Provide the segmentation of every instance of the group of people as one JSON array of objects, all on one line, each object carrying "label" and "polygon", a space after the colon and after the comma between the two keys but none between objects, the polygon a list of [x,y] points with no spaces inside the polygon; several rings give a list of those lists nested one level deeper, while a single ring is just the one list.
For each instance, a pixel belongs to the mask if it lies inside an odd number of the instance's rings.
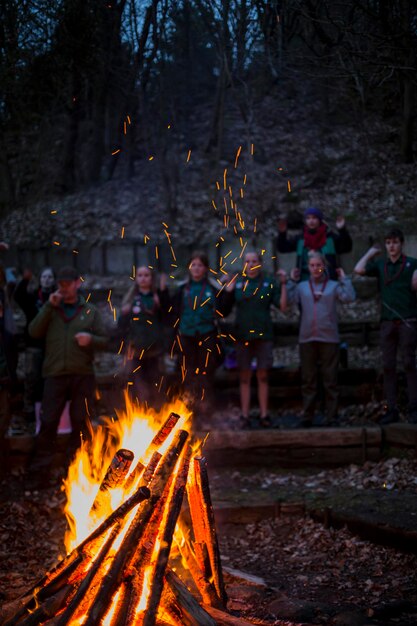
[{"label": "group of people", "polygon": [[[268,405],[268,373],[273,363],[273,338],[272,305],[284,313],[289,305],[297,306],[300,312],[299,345],[302,379],[303,427],[312,426],[317,400],[319,375],[324,392],[325,425],[337,425],[338,405],[337,378],[340,340],[338,328],[337,302],[353,302],[355,293],[351,280],[339,265],[338,255],[351,251],[353,244],[342,217],[337,219],[335,233],[329,230],[319,209],[310,208],[305,211],[304,231],[294,238],[288,237],[286,221],[279,220],[277,244],[279,254],[296,251],[296,266],[288,276],[282,269],[275,276],[263,270],[263,256],[253,249],[245,252],[242,269],[235,274],[223,275],[221,280],[212,280],[207,254],[196,250],[189,259],[187,279],[171,293],[164,275],[159,277],[147,266],[137,268],[133,283],[123,299],[117,325],[123,359],[122,380],[134,397],[157,406],[162,402],[159,365],[161,356],[170,341],[169,352],[177,358],[179,387],[185,400],[198,416],[207,412],[213,402],[214,373],[224,357],[220,322],[234,310],[234,331],[229,335],[236,350],[241,410],[240,422],[242,429],[249,426],[252,374],[255,363],[259,409],[259,426],[271,427]],[[27,316],[26,351],[25,412],[33,420],[35,402],[42,399],[41,420],[30,470],[42,477],[50,471],[60,416],[68,400],[72,429],[68,449],[68,461],[83,438],[91,437],[89,420],[93,415],[95,386],[93,360],[95,351],[108,349],[109,333],[96,306],[86,301],[80,292],[81,280],[74,267],[63,267],[56,274],[48,267],[41,272],[39,289],[29,290],[30,271],[25,272],[13,295]],[[403,349],[409,396],[408,420],[417,424],[417,387],[415,356],[417,341],[417,260],[402,254],[404,239],[401,230],[393,229],[385,237],[386,256],[375,261],[380,249],[374,246],[356,263],[355,274],[377,276],[382,300],[381,344],[383,359],[384,387],[387,410],[380,423],[398,421],[396,378],[397,348]],[[0,369],[8,378],[4,305],[0,302],[1,348]],[[6,407],[7,384],[0,385],[0,402]]]}]

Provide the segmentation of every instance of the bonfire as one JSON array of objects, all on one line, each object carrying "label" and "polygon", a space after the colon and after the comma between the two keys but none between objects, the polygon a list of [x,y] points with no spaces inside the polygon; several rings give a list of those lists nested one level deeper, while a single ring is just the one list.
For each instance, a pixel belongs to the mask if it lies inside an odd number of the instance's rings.
[{"label": "bonfire", "polygon": [[189,626],[221,624],[227,602],[208,481],[207,464],[201,453],[202,442],[192,440],[191,415],[182,402],[178,401],[159,413],[144,411],[129,402],[126,412],[116,420],[108,420],[96,429],[91,442],[83,444],[68,472],[65,484],[67,499],[66,513],[69,529],[65,538],[67,554],[24,595],[3,608],[0,616],[3,626],[34,626],[44,624],[48,626],[150,626],[154,625]]}]

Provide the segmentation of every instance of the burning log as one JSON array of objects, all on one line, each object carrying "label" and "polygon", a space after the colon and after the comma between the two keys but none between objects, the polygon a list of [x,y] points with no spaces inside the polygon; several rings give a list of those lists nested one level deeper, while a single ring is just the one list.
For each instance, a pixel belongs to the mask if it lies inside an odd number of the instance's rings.
[{"label": "burning log", "polygon": [[179,527],[182,538],[183,541],[179,544],[179,548],[181,555],[185,562],[190,572],[197,589],[201,596],[204,603],[220,608],[222,604],[212,583],[205,577],[204,573],[201,569],[194,554],[180,520],[179,521]]},{"label": "burning log", "polygon": [[160,541],[159,548],[153,572],[152,586],[145,612],[142,621],[139,617],[138,624],[142,622],[143,626],[153,626],[155,621],[162,592],[165,572],[172,543],[174,532],[181,509],[187,481],[191,452],[191,448],[189,448],[182,461],[173,490],[173,493],[167,514],[165,524]]},{"label": "burning log", "polygon": [[169,416],[165,422],[161,427],[154,437],[151,442],[150,447],[153,448],[159,447],[163,443],[164,443],[174,428],[181,416],[173,412],[171,412]]},{"label": "burning log", "polygon": [[202,571],[205,571],[205,563],[204,555],[202,551],[205,544],[208,552],[211,572],[216,590],[218,596],[224,607],[227,602],[227,596],[225,590],[221,564],[220,554],[217,539],[214,516],[209,487],[206,458],[202,457],[198,457],[193,460],[193,464],[190,473],[190,479],[187,485],[187,491],[193,527],[196,543],[195,542],[196,554]]},{"label": "burning log", "polygon": [[77,571],[77,570],[89,556],[89,551],[95,543],[111,526],[124,518],[134,507],[150,497],[150,490],[146,487],[140,487],[131,497],[122,504],[110,515],[82,542],[53,569],[34,585],[31,590],[20,599],[20,604],[23,603],[16,612],[14,611],[7,614],[14,616],[4,623],[3,626],[16,626],[19,622],[28,612],[32,612],[39,604],[48,598],[54,596],[68,581]]},{"label": "burning log", "polygon": [[128,530],[118,551],[113,560],[109,570],[103,578],[101,586],[91,604],[84,626],[96,626],[108,611],[110,602],[117,588],[121,583],[124,572],[129,566],[134,556],[136,548],[141,538],[152,513],[154,507],[160,498],[180,455],[188,436],[188,431],[179,431],[178,435],[166,453],[161,463],[159,471],[152,480],[150,485],[151,495],[150,499],[139,509]]},{"label": "burning log", "polygon": [[182,582],[180,578],[170,569],[168,569],[165,575],[165,579],[181,610],[183,617],[185,626],[216,626],[216,621],[204,610]]},{"label": "burning log", "polygon": [[58,621],[56,626],[66,626],[76,611],[83,611],[83,600],[85,595],[92,583],[94,578],[101,567],[109,552],[121,528],[121,522],[118,522],[112,529],[108,537],[94,561],[86,576],[82,581],[73,597]]},{"label": "burning log", "polygon": [[[146,453],[147,465],[139,461],[127,479],[134,453],[123,449],[117,452],[105,475],[91,510],[92,516],[103,517],[105,503],[111,489],[118,486],[137,485],[135,493],[112,513],[58,565],[44,576],[41,581],[15,604],[13,613],[9,610],[5,613],[7,621],[0,620],[3,626],[64,626],[81,622],[85,626],[160,626],[215,626],[217,621],[204,609],[168,564],[174,540],[178,551],[171,558],[182,559],[186,581],[200,593],[202,602],[216,608],[225,606],[226,598],[216,535],[205,458],[196,457],[190,464],[192,448],[187,444],[188,432],[178,429],[179,415],[172,413],[152,440]],[[191,532],[185,527],[183,505],[186,490],[193,528]],[[156,448],[164,443],[175,426],[177,432],[164,455]]]},{"label": "burning log", "polygon": [[109,507],[110,499],[109,490],[113,489],[122,485],[133,461],[135,455],[130,450],[124,449],[119,449],[112,460],[101,483],[99,490],[91,508],[90,515],[94,518],[99,518],[106,506]]}]

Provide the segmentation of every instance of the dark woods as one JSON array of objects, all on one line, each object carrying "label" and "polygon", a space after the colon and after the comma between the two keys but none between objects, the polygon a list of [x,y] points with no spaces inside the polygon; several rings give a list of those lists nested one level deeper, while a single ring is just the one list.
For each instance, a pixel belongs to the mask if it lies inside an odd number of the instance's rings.
[{"label": "dark woods", "polygon": [[[179,147],[198,145],[210,162],[217,162],[225,154],[224,130],[231,107],[238,113],[247,131],[248,144],[255,120],[255,100],[307,82],[321,103],[324,114],[336,110],[360,123],[364,113],[371,110],[392,118],[398,137],[398,150],[404,162],[412,161],[413,121],[415,113],[417,30],[417,7],[411,0],[270,0],[3,0],[0,11],[0,208],[4,216],[16,204],[54,194],[68,193],[112,178],[115,174],[131,178],[156,149],[168,215],[176,217]],[[165,132],[172,123],[172,133]]]}]

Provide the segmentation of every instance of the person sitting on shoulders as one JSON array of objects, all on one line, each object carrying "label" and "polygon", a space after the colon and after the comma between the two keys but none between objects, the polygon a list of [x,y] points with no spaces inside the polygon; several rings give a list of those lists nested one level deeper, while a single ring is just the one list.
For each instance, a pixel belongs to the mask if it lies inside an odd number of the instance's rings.
[{"label": "person sitting on shoulders", "polygon": [[336,226],[337,232],[331,232],[324,220],[323,213],[319,208],[310,207],[304,211],[304,228],[302,233],[293,237],[288,237],[287,230],[287,221],[283,219],[278,220],[278,227],[277,248],[279,253],[297,252],[296,265],[299,271],[299,280],[309,280],[310,275],[308,267],[308,252],[313,251],[320,252],[326,259],[329,277],[333,280],[337,280],[338,255],[350,252],[352,248],[352,239],[346,227],[344,216],[339,216],[336,220]]}]

